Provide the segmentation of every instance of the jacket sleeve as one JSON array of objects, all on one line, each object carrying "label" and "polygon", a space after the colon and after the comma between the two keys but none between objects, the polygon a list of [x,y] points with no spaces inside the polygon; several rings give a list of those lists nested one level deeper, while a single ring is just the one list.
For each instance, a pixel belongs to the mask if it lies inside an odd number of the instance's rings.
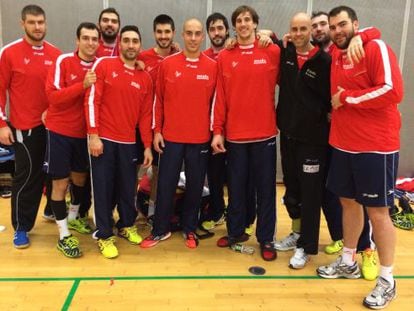
[{"label": "jacket sleeve", "polygon": [[401,73],[395,55],[389,47],[381,40],[376,40],[367,46],[366,66],[370,81],[372,81],[372,87],[360,90],[346,90],[341,93],[340,99],[345,105],[349,105],[355,108],[365,109],[378,108],[393,104],[397,104],[401,102],[403,95],[403,82]]},{"label": "jacket sleeve", "polygon": [[151,77],[147,74],[148,81],[147,86],[147,91],[144,98],[140,108],[140,113],[139,126],[141,137],[143,143],[145,148],[151,147],[153,137],[152,133],[151,124],[152,115],[153,95],[153,85]]},{"label": "jacket sleeve", "polygon": [[103,90],[105,78],[105,72],[104,63],[100,63],[102,59],[99,59],[94,65],[92,70],[94,70],[96,74],[97,79],[95,83],[86,91],[84,102],[85,114],[88,134],[99,134],[99,121],[101,101]]},{"label": "jacket sleeve", "polygon": [[224,87],[222,59],[219,55],[218,63],[218,67],[216,89],[213,101],[211,112],[211,129],[214,135],[219,134],[224,136],[224,127],[226,119],[226,107]]},{"label": "jacket sleeve", "polygon": [[374,27],[368,27],[366,28],[360,29],[358,33],[360,36],[363,43],[364,44],[365,44],[372,40],[379,39],[381,38],[381,34],[380,30]]},{"label": "jacket sleeve", "polygon": [[7,120],[6,110],[7,96],[7,92],[9,88],[10,84],[11,76],[11,66],[9,62],[7,52],[3,49],[0,53],[0,109],[0,127],[4,127],[7,126],[6,120]]},{"label": "jacket sleeve", "polygon": [[67,67],[66,63],[60,56],[56,62],[54,66],[49,70],[48,76],[46,84],[46,95],[49,103],[52,103],[62,108],[68,107],[72,105],[75,98],[84,93],[83,81],[75,83],[67,88],[65,79]]},{"label": "jacket sleeve", "polygon": [[153,103],[153,117],[152,128],[154,131],[154,133],[162,133],[164,115],[164,110],[163,103],[164,99],[165,81],[164,77],[165,71],[165,63],[161,63],[159,67],[156,86],[155,97]]}]

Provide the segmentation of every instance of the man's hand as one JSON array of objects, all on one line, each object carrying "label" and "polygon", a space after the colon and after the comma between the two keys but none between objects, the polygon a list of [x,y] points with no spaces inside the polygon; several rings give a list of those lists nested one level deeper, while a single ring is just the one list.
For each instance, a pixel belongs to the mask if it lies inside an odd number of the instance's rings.
[{"label": "man's hand", "polygon": [[224,44],[225,49],[230,50],[231,50],[236,46],[237,40],[236,38],[229,38],[231,37],[227,38]]},{"label": "man's hand", "polygon": [[12,131],[11,131],[10,127],[6,126],[1,128],[0,129],[0,143],[4,145],[11,145],[15,142]]},{"label": "man's hand", "polygon": [[270,30],[262,29],[257,32],[256,37],[258,40],[258,47],[261,48],[265,48],[274,43],[273,42],[271,38],[271,37],[273,34],[274,33]]},{"label": "man's hand", "polygon": [[135,68],[138,70],[144,71],[145,67],[145,63],[144,62],[140,60],[136,60],[135,63]]},{"label": "man's hand", "polygon": [[149,168],[151,165],[153,161],[153,157],[152,153],[151,148],[145,148],[144,153],[144,160],[142,166],[144,168]]},{"label": "man's hand", "polygon": [[336,110],[337,109],[344,105],[340,102],[340,96],[344,89],[339,86],[338,87],[338,92],[332,96],[331,101],[332,108]]},{"label": "man's hand", "polygon": [[347,51],[347,55],[348,59],[351,63],[356,62],[354,63],[359,63],[365,56],[365,52],[363,47],[363,43],[360,35],[355,35],[351,40],[348,47]]},{"label": "man's hand", "polygon": [[217,134],[213,136],[213,140],[212,141],[211,146],[213,149],[213,154],[222,153],[226,152],[226,150],[224,146],[224,139],[223,135]]},{"label": "man's hand", "polygon": [[84,79],[83,84],[84,89],[86,89],[92,86],[96,81],[96,74],[93,70],[89,69],[85,75]]},{"label": "man's hand", "polygon": [[171,54],[173,54],[181,51],[181,47],[180,47],[179,43],[175,42],[172,42],[171,47]]},{"label": "man's hand", "polygon": [[291,36],[288,32],[286,35],[285,33],[282,39],[284,49],[285,48],[287,48],[288,42],[291,42]]},{"label": "man's hand", "polygon": [[41,118],[41,120],[44,125],[45,125],[45,121],[47,116],[47,109],[42,113]]},{"label": "man's hand", "polygon": [[100,138],[97,134],[93,134],[89,135],[89,141],[88,143],[89,147],[89,151],[91,155],[95,157],[99,157],[103,152],[104,147],[102,142]]},{"label": "man's hand", "polygon": [[153,142],[154,148],[158,153],[162,154],[163,152],[163,148],[165,148],[165,145],[163,137],[161,133],[155,133]]}]

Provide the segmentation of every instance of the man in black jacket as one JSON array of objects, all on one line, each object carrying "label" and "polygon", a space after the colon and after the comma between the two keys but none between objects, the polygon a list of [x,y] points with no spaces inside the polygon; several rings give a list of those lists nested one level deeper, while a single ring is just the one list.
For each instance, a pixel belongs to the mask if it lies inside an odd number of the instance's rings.
[{"label": "man in black jacket", "polygon": [[[290,32],[291,41],[286,48],[282,48],[281,59],[280,90],[277,111],[277,123],[281,133],[280,137],[283,177],[286,191],[283,199],[290,217],[293,221],[291,237],[296,243],[296,250],[290,261],[289,267],[296,269],[303,268],[308,261],[310,254],[317,254],[318,248],[320,217],[320,210],[322,199],[329,129],[328,114],[330,110],[330,70],[331,58],[326,52],[311,43],[311,18],[305,13],[296,13],[290,21]],[[276,248],[281,245],[276,244]]]}]

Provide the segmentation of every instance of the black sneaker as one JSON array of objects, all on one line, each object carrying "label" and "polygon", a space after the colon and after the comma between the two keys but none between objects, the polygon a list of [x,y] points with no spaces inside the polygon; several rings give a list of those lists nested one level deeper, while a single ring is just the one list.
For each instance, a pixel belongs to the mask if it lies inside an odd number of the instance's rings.
[{"label": "black sneaker", "polygon": [[67,257],[71,258],[75,258],[79,257],[83,254],[82,253],[79,247],[79,242],[77,238],[72,235],[65,237],[61,240],[58,241],[57,248],[59,250]]}]

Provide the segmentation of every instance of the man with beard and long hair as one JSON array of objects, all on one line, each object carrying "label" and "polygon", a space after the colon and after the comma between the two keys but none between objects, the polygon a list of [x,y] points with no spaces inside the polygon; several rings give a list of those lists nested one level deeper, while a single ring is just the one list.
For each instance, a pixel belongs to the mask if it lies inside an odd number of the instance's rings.
[{"label": "man with beard and long hair", "polygon": [[120,16],[116,9],[111,7],[101,11],[98,21],[98,26],[100,30],[101,34],[100,43],[97,53],[97,57],[110,56],[119,56],[119,41],[118,37],[120,26]]},{"label": "man with beard and long hair", "polygon": [[[41,118],[42,114],[48,107],[45,91],[45,83],[48,71],[60,53],[58,49],[44,40],[46,33],[46,19],[44,10],[36,5],[26,5],[21,12],[21,25],[25,33],[24,37],[5,46],[0,53],[0,143],[7,145],[13,145],[15,152],[16,169],[13,180],[11,206],[12,204],[12,223],[15,231],[13,244],[17,248],[25,248],[29,246],[28,232],[33,228],[41,199],[44,177],[42,169],[46,144],[46,133]],[[10,115],[6,116],[6,110],[7,92],[9,96]]]},{"label": "man with beard and long hair", "polygon": [[106,57],[98,59],[92,69],[96,74],[97,80],[87,92],[84,100],[86,117],[91,168],[91,173],[96,229],[94,235],[98,240],[98,245],[102,254],[106,258],[114,258],[118,256],[118,250],[115,245],[115,238],[113,232],[112,207],[116,197],[119,219],[116,224],[118,236],[126,239],[132,244],[139,244],[142,240],[134,224],[137,214],[134,201],[136,180],[137,156],[135,129],[139,127],[144,146],[143,167],[149,167],[152,162],[151,142],[152,144],[151,115],[153,95],[153,87],[150,75],[137,67],[136,61],[141,45],[141,37],[138,28],[132,24],[122,28],[120,36],[120,57]]},{"label": "man with beard and long hair", "polygon": [[329,189],[339,196],[343,209],[343,230],[344,244],[342,255],[332,264],[317,268],[318,275],[324,278],[358,278],[361,274],[355,258],[357,243],[363,227],[363,206],[367,208],[367,213],[372,223],[373,231],[381,266],[380,273],[376,286],[363,300],[363,305],[372,309],[383,309],[396,297],[396,285],[393,275],[394,256],[396,240],[395,230],[388,212],[388,206],[392,206],[394,199],[394,188],[399,158],[401,117],[397,107],[403,96],[403,82],[397,59],[393,51],[381,40],[373,40],[364,45],[365,57],[358,63],[350,61],[346,54],[351,39],[358,34],[359,24],[355,10],[346,6],[338,6],[329,12],[330,36],[337,48],[332,54],[331,80],[332,108],[332,118],[329,142],[333,148],[331,165],[327,183]]}]

